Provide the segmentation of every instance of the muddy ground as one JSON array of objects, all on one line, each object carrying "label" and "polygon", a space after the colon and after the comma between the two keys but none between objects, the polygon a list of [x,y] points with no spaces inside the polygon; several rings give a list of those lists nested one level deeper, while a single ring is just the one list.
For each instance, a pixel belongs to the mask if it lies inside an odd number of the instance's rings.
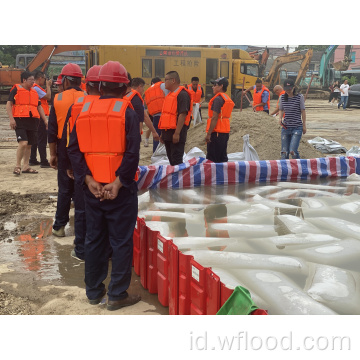
[{"label": "muddy ground", "polygon": [[[83,280],[84,265],[69,256],[72,246],[73,238],[73,208],[71,212],[71,219],[64,238],[57,238],[51,235],[51,227],[56,207],[56,194],[57,190],[56,171],[52,169],[42,169],[38,167],[39,175],[25,174],[16,177],[12,172],[15,164],[16,143],[15,134],[10,128],[4,105],[0,105],[0,284],[0,315],[13,314],[167,314],[168,310],[159,303],[156,295],[149,294],[141,286],[139,277],[134,273],[130,292],[140,292],[143,300],[135,306],[110,313],[106,311],[104,303],[97,306],[88,305],[86,300]],[[334,106],[329,105],[327,100],[310,99],[306,101],[308,131],[300,145],[300,154],[303,159],[325,156],[314,149],[305,141],[318,136],[339,142],[347,149],[359,144],[360,136],[359,116],[360,108],[352,108],[348,111],[339,110]],[[251,144],[257,152],[261,160],[278,159],[280,151],[280,128],[275,119],[265,114],[253,113],[250,108],[244,110],[234,110],[228,152],[238,152],[243,150],[243,136],[249,134]],[[206,103],[202,111],[204,123],[189,130],[186,152],[195,146],[207,152],[204,140],[207,111]],[[151,163],[152,145],[144,147],[142,142],[140,165],[147,165]],[[271,103],[273,108],[276,102]]]}]

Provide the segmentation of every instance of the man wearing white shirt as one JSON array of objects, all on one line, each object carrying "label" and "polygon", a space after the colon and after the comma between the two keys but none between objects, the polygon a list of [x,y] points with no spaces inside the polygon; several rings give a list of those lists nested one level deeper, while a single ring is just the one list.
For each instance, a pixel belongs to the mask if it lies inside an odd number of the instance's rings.
[{"label": "man wearing white shirt", "polygon": [[343,110],[346,110],[346,108],[348,100],[348,91],[349,89],[348,80],[344,80],[344,82],[340,87],[341,96],[341,100],[338,105],[338,110],[340,107],[342,103],[343,106]]}]

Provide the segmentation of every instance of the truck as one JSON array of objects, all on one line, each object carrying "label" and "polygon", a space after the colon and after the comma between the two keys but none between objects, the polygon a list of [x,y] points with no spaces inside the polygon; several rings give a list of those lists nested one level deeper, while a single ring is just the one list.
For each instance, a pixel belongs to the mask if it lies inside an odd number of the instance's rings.
[{"label": "truck", "polygon": [[[182,84],[186,85],[190,83],[193,76],[199,77],[199,82],[203,87],[206,101],[209,101],[213,96],[211,80],[214,80],[219,77],[227,77],[229,80],[229,86],[227,92],[233,99],[237,108],[240,108],[241,94],[242,90],[254,85],[256,80],[259,76],[259,62],[250,56],[246,51],[237,49],[199,47],[131,45],[127,46],[111,45],[92,45],[88,51],[85,51],[86,65],[87,69],[94,65],[101,65],[110,60],[118,61],[124,65],[132,77],[142,77],[145,81],[147,86],[150,86],[151,79],[155,77],[159,77],[163,79],[168,71],[175,70],[179,73]],[[243,103],[243,107],[249,106],[249,103],[245,97]]]}]

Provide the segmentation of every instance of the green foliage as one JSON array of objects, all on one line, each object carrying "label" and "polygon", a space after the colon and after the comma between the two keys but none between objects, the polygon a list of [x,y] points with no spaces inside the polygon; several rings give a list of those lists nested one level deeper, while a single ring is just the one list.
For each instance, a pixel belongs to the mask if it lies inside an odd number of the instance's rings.
[{"label": "green foliage", "polygon": [[328,45],[299,45],[296,49],[296,51],[300,50],[309,49],[311,48],[315,51],[324,51],[330,46]]},{"label": "green foliage", "polygon": [[355,76],[351,76],[350,78],[347,76],[343,76],[342,79],[342,81],[347,80],[348,80],[348,83],[350,86],[355,84],[359,82],[358,81],[356,77]]},{"label": "green foliage", "polygon": [[16,56],[18,54],[28,54],[32,53],[36,54],[40,50],[42,46],[40,45],[0,45],[0,62],[4,65],[10,65],[15,66]]}]

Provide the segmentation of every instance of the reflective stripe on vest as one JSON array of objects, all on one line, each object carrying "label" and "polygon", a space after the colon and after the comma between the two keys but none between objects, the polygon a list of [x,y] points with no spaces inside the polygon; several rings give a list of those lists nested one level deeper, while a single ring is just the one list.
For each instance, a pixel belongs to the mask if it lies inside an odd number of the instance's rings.
[{"label": "reflective stripe on vest", "polygon": [[20,85],[16,83],[17,92],[14,98],[14,103],[12,107],[12,111],[13,117],[29,117],[40,118],[40,115],[37,108],[38,108],[39,97],[35,89],[31,88],[30,90],[27,90]]},{"label": "reflective stripe on vest", "polygon": [[121,164],[126,147],[125,116],[126,109],[129,105],[128,101],[121,99],[109,98],[111,99],[96,99],[90,102],[85,103],[76,121],[76,129],[80,150],[85,155],[85,159],[94,179],[98,182],[103,183],[112,183],[116,178],[116,172]]},{"label": "reflective stripe on vest", "polygon": [[69,108],[74,103],[77,98],[84,96],[84,92],[71,88],[73,89],[66,90],[59,94],[55,95],[54,102],[54,106],[57,119],[58,127],[58,133],[57,135],[58,139],[61,139],[64,125]]},{"label": "reflective stripe on vest", "polygon": [[130,103],[131,101],[134,97],[136,94],[141,100],[143,104],[144,102],[144,101],[141,96],[139,92],[133,89],[130,92],[124,96],[124,99],[128,100]]},{"label": "reflective stripe on vest", "polygon": [[85,95],[87,96],[82,96],[76,99],[73,105],[72,106],[71,115],[68,121],[67,128],[67,147],[69,143],[70,134],[72,130],[77,118],[81,111],[84,105],[85,102],[88,109],[89,106],[91,101],[97,99],[101,95]]},{"label": "reflective stripe on vest", "polygon": [[[50,111],[48,101],[43,98],[40,99],[41,105],[42,107],[46,116],[48,116]],[[39,84],[34,83],[33,87],[37,87],[39,88],[46,93],[46,92],[43,88],[38,85]]]},{"label": "reflective stripe on vest", "polygon": [[217,123],[213,131],[213,132],[224,133],[230,133],[230,120],[232,111],[234,106],[234,102],[231,99],[226,93],[220,92],[213,97],[210,101],[208,105],[208,116],[206,132],[209,130],[213,114],[213,110],[211,110],[212,105],[214,101],[217,96],[221,96],[225,101],[222,107],[221,106],[221,111],[218,117]]},{"label": "reflective stripe on vest", "polygon": [[183,86],[179,86],[174,92],[170,92],[165,98],[158,126],[159,129],[176,129],[177,123],[178,114],[177,109],[177,98],[181,91],[184,90],[187,92],[190,98],[190,108],[186,116],[185,121],[185,125],[189,125],[191,117],[192,111],[193,105],[192,107],[191,95],[189,91],[185,88]]},{"label": "reflective stripe on vest", "polygon": [[192,85],[193,84],[189,84],[188,86],[188,90],[190,91],[192,98],[193,103],[199,103],[201,101],[201,97],[202,93],[201,86],[202,85],[198,84],[196,92],[193,90]]},{"label": "reflective stripe on vest", "polygon": [[145,92],[145,100],[149,114],[153,116],[154,115],[160,113],[161,113],[165,98],[165,94],[161,88],[161,84],[163,84],[163,82],[158,82],[149,87]]},{"label": "reflective stripe on vest", "polygon": [[[255,87],[253,95],[253,106],[262,103],[262,95],[264,91],[267,91],[269,94],[268,100],[267,102],[268,110],[270,110],[270,90],[263,85],[261,91],[257,92]],[[264,109],[264,107],[263,106],[259,106],[254,109],[257,111],[263,111]]]}]

